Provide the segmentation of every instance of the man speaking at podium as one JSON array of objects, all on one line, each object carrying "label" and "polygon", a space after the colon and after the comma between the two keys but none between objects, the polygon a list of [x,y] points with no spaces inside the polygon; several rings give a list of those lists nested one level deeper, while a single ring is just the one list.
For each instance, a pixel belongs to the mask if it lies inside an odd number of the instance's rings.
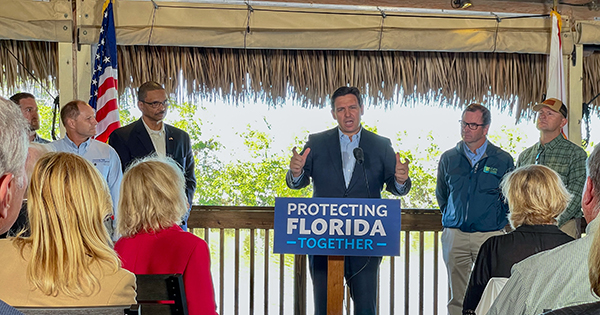
[{"label": "man speaking at podium", "polygon": [[[363,129],[360,122],[364,111],[359,90],[355,87],[339,87],[331,97],[332,117],[338,121],[338,127],[315,134],[310,135],[302,152],[298,153],[295,146],[286,178],[287,186],[293,189],[301,189],[313,182],[313,197],[346,198],[381,198],[381,192],[385,182],[386,190],[401,197],[409,192],[411,184],[408,174],[408,161],[400,162],[399,154],[394,154],[390,140]],[[354,315],[376,315],[378,272],[381,257],[353,256],[345,256],[344,273],[354,304]],[[309,267],[314,287],[315,315],[325,315],[327,311],[327,256],[309,256]]]}]

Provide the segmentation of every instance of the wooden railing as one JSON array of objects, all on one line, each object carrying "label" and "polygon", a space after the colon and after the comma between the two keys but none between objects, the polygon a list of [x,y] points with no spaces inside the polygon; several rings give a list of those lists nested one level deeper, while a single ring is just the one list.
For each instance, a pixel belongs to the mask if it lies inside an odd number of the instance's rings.
[{"label": "wooden railing", "polygon": [[[207,241],[211,250],[213,279],[218,310],[220,315],[239,314],[290,314],[301,315],[309,314],[312,307],[312,291],[307,275],[307,261],[305,256],[273,254],[272,250],[273,238],[273,207],[236,207],[214,206],[193,206],[188,225],[193,232]],[[382,262],[380,275],[379,314],[445,314],[445,303],[448,294],[445,271],[441,273],[440,249],[441,213],[437,210],[415,209],[405,209],[401,215],[401,240],[402,248],[400,257],[385,257]],[[248,269],[241,270],[241,261],[243,253],[248,255]],[[351,303],[346,302],[346,313],[351,314]],[[416,265],[419,273],[411,272]],[[426,242],[433,248],[426,250]],[[410,253],[418,251],[418,258]],[[418,288],[415,296],[414,285]],[[403,266],[403,270],[397,270]]]}]

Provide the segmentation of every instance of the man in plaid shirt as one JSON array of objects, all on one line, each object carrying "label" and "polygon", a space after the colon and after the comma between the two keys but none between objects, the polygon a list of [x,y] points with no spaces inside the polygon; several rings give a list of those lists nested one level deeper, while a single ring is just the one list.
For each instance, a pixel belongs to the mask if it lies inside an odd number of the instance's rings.
[{"label": "man in plaid shirt", "polygon": [[568,190],[572,194],[572,198],[566,209],[558,218],[558,224],[562,231],[571,236],[578,239],[581,235],[580,224],[582,215],[581,204],[581,198],[586,176],[585,162],[588,154],[579,146],[566,139],[561,132],[563,127],[567,124],[567,108],[559,99],[549,98],[541,103],[534,105],[533,110],[538,112],[537,128],[540,132],[540,139],[537,143],[520,154],[517,163],[517,167],[533,164],[539,164],[547,166],[557,172],[560,176]]}]

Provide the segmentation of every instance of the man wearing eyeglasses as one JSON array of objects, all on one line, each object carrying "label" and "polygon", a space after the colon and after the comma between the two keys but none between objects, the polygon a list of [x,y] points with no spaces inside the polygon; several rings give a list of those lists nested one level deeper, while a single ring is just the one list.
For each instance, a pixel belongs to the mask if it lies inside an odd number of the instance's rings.
[{"label": "man wearing eyeglasses", "polygon": [[[138,107],[142,113],[142,118],[126,126],[117,129],[110,134],[108,142],[118,153],[121,160],[123,171],[135,160],[154,154],[161,156],[169,156],[177,162],[184,173],[186,181],[186,192],[189,206],[191,207],[196,186],[196,181],[194,173],[194,159],[189,135],[184,131],[163,122],[169,106],[167,95],[165,90],[159,83],[151,81],[141,85],[138,90]],[[182,228],[186,229],[189,211],[183,219]]]},{"label": "man wearing eyeglasses", "polygon": [[567,234],[575,238],[581,238],[581,219],[583,215],[581,208],[581,198],[586,176],[585,164],[588,154],[579,146],[565,138],[562,133],[562,129],[567,123],[567,108],[559,99],[549,98],[541,103],[534,105],[532,109],[538,113],[537,128],[540,132],[540,138],[538,142],[521,153],[518,158],[517,167],[532,164],[539,164],[547,166],[560,174],[562,180],[568,190],[573,197],[564,211],[557,219],[559,228]]},{"label": "man wearing eyeglasses", "polygon": [[503,229],[507,224],[508,206],[504,203],[499,185],[504,175],[514,168],[513,158],[507,153],[487,140],[487,135],[491,121],[490,111],[484,106],[477,104],[471,104],[463,111],[460,123],[462,140],[453,148],[443,153],[440,159],[437,177],[436,197],[442,214],[442,223],[443,227],[442,240],[443,257],[446,265],[450,290],[450,299],[447,305],[449,315],[461,315],[464,296],[472,267],[476,260],[480,246],[491,236],[503,234]]}]

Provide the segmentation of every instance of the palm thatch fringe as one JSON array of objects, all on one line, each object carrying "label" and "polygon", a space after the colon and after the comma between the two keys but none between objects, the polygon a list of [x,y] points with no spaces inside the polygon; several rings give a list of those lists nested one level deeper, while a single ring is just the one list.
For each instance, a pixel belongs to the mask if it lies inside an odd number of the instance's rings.
[{"label": "palm thatch fringe", "polygon": [[[516,111],[518,117],[529,117],[531,105],[542,100],[546,87],[546,55],[494,53],[461,53],[439,52],[288,50],[251,50],[216,48],[143,46],[118,46],[119,62],[119,94],[149,80],[162,82],[169,93],[180,93],[195,100],[203,98],[220,98],[236,104],[252,101],[262,101],[276,107],[291,99],[304,106],[315,107],[328,106],[328,97],[338,86],[349,85],[360,87],[369,103],[378,106],[416,106],[418,102],[441,101],[442,106],[463,106],[471,102],[494,104],[503,110]],[[13,52],[42,83],[52,86],[57,75],[57,43],[0,40],[0,64],[3,70],[0,86],[14,87],[32,79],[8,52]],[[600,89],[600,55],[595,54],[584,58],[584,70],[583,99],[590,100]]]},{"label": "palm thatch fringe", "polygon": [[[583,82],[582,86],[583,100],[584,102],[588,102],[595,96],[600,93],[600,54],[594,53],[587,57],[584,57],[583,66]],[[592,108],[595,108],[597,112],[600,105],[600,98],[597,98],[593,103]]]},{"label": "palm thatch fringe", "polygon": [[47,87],[54,86],[58,71],[58,45],[54,42],[30,41],[0,40],[0,67],[2,70],[0,77],[0,88],[10,90],[14,90],[26,82],[33,82],[37,80],[43,85]]},{"label": "palm thatch fringe", "polygon": [[411,52],[389,51],[384,52],[362,51],[245,50],[184,47],[138,46],[119,46],[120,86],[120,92],[127,88],[134,88],[148,80],[154,80],[164,83],[168,92],[177,92],[183,88],[189,93],[211,98],[218,97],[235,103],[262,100],[273,106],[280,105],[285,99],[292,99],[306,106],[327,106],[327,97],[339,86],[350,85],[359,87],[372,105],[387,106],[401,105],[408,106],[430,99],[441,99],[446,106],[461,106],[470,102],[494,102],[503,109],[520,113],[528,113],[528,108],[534,103],[542,100],[546,83],[546,55],[488,53]]}]

